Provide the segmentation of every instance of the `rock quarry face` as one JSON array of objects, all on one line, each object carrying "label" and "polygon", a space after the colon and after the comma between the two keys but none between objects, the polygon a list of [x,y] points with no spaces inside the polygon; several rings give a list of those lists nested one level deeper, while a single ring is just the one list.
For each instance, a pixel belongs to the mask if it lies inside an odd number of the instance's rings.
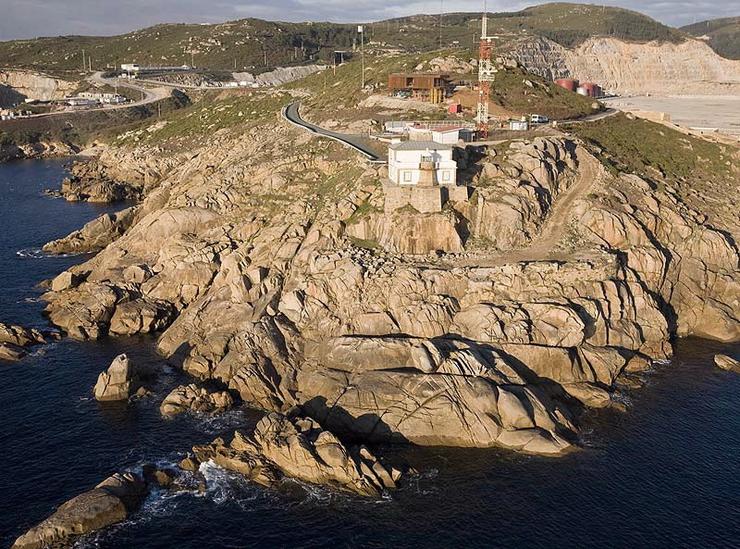
[{"label": "rock quarry face", "polygon": [[[259,125],[238,138],[218,133],[196,151],[170,153],[157,162],[170,168],[157,172],[152,167],[158,148],[111,149],[98,160],[94,170],[151,174],[135,212],[122,229],[94,231],[72,238],[82,247],[104,233],[111,242],[90,261],[71,268],[45,297],[51,322],[80,339],[159,332],[158,349],[196,379],[218,381],[252,407],[279,413],[298,405],[325,429],[365,440],[476,447],[499,446],[554,456],[569,450],[577,434],[579,408],[612,406],[611,394],[623,376],[671,353],[670,337],[694,335],[725,341],[740,340],[737,217],[719,210],[710,218],[680,185],[653,185],[634,175],[610,175],[584,147],[565,135],[516,142],[487,150],[470,149],[457,152],[463,179],[472,186],[470,200],[448,203],[439,215],[384,211],[381,173],[332,143],[314,139],[287,125]],[[218,445],[224,455],[247,451],[232,445]]]},{"label": "rock quarry face", "polygon": [[12,549],[41,549],[45,547],[69,546],[76,536],[83,535],[122,521],[142,502],[147,492],[144,480],[132,473],[116,473],[99,484],[94,488],[64,503],[48,518],[17,539],[13,545]]},{"label": "rock quarry face", "polygon": [[17,94],[29,99],[44,100],[60,99],[77,88],[78,84],[77,82],[58,79],[44,74],[32,71],[20,70],[0,70],[0,87],[6,87],[11,89]]},{"label": "rock quarry face", "polygon": [[533,37],[519,41],[509,54],[528,70],[549,79],[572,77],[598,83],[606,90],[621,94],[630,94],[729,95],[737,94],[740,87],[740,61],[726,59],[718,55],[705,43],[699,40],[690,39],[678,44],[667,42],[632,43],[606,37],[593,37],[573,49],[569,49],[543,37]]},{"label": "rock quarry face", "polygon": [[335,436],[310,418],[292,417],[271,413],[262,418],[250,436],[236,430],[232,441],[228,444],[219,438],[210,445],[193,448],[195,455],[201,462],[211,460],[226,469],[238,472],[258,483],[268,486],[276,486],[285,477],[310,483],[330,486],[343,491],[353,492],[363,496],[379,497],[384,490],[395,488],[401,472],[385,468],[366,447],[347,447]]}]

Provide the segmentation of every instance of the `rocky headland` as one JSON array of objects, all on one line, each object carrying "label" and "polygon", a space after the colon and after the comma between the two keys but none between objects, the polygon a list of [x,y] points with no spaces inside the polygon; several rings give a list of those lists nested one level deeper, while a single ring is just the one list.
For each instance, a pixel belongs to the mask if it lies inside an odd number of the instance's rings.
[{"label": "rocky headland", "polygon": [[[715,210],[712,220],[666,181],[658,185],[630,173],[610,173],[579,140],[563,135],[513,142],[503,147],[459,149],[457,157],[470,188],[470,200],[449,203],[443,212],[425,215],[407,208],[387,213],[383,211],[383,168],[372,167],[287,125],[270,122],[234,139],[218,136],[199,150],[170,156],[165,171],[155,152],[141,148],[110,150],[85,170],[150,174],[141,202],[123,214],[119,224],[105,217],[66,241],[78,249],[103,249],[94,258],[61,275],[45,298],[51,322],[76,339],[161,332],[157,347],[197,380],[218,382],[248,405],[269,411],[284,411],[298,404],[326,429],[365,440],[484,447],[497,445],[540,454],[559,454],[572,447],[577,435],[577,413],[581,406],[608,407],[622,380],[671,355],[671,338],[693,335],[731,342],[739,339],[737,219]],[[131,187],[141,188],[142,176],[136,176]]]},{"label": "rocky headland", "polygon": [[[362,445],[391,442],[430,446],[495,447],[552,457],[577,449],[582,415],[588,408],[623,407],[620,391],[640,384],[639,374],[671,355],[674,338],[694,336],[726,342],[740,341],[739,218],[725,198],[738,190],[737,149],[717,147],[716,176],[674,175],[648,161],[639,174],[595,142],[568,131],[549,130],[536,137],[455,149],[460,181],[468,190],[435,213],[422,213],[408,205],[394,209],[386,206],[386,168],[369,163],[335,143],[312,136],[280,119],[283,96],[249,96],[248,102],[199,108],[199,138],[188,141],[170,127],[192,129],[193,112],[101,148],[100,156],[75,167],[62,192],[72,200],[134,201],[115,215],[105,215],[44,248],[50,253],[97,252],[96,256],[56,276],[44,298],[50,322],[72,338],[83,340],[156,333],[159,353],[193,379],[166,395],[160,409],[164,416],[189,411],[212,414],[243,405],[266,413],[252,431],[237,430],[231,439],[196,447],[181,468],[193,471],[210,461],[269,487],[291,478],[375,498],[395,486],[401,475]],[[119,359],[98,381],[100,400],[127,399],[133,390],[131,370]],[[687,152],[699,142],[680,137]],[[164,127],[171,137],[157,138]],[[233,129],[223,120],[239,120]]]}]

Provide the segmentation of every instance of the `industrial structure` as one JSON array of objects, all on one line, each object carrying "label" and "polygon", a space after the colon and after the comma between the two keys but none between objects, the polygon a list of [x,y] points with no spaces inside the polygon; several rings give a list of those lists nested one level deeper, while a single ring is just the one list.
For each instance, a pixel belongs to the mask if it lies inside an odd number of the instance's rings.
[{"label": "industrial structure", "polygon": [[449,74],[439,73],[391,73],[388,78],[388,89],[391,95],[403,95],[410,98],[418,100],[437,104],[442,103],[447,96],[452,84]]},{"label": "industrial structure", "polygon": [[487,22],[487,7],[484,2],[484,11],[482,17],[481,36],[479,44],[479,59],[478,66],[479,88],[479,94],[476,117],[477,129],[479,138],[484,138],[488,137],[489,108],[489,102],[492,82],[494,81],[496,70],[494,65],[491,59],[493,50],[493,37],[488,37]]},{"label": "industrial structure", "polygon": [[584,96],[598,98],[603,96],[603,90],[599,85],[592,82],[587,82],[579,83],[579,80],[571,78],[563,78],[555,80],[555,84],[569,91],[577,93]]}]

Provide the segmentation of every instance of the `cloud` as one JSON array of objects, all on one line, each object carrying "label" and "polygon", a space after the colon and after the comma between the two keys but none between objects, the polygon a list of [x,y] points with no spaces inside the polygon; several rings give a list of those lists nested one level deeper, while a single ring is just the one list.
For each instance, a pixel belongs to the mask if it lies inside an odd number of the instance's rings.
[{"label": "cloud", "polygon": [[[122,33],[164,22],[210,23],[248,17],[287,21],[303,21],[307,20],[345,22],[371,21],[420,13],[439,13],[441,0],[321,0],[272,0],[268,2],[242,2],[235,0],[216,0],[209,2],[192,0],[0,0],[0,40],[71,34],[106,35]],[[608,4],[641,11],[665,23],[676,26],[709,18],[736,15],[737,7],[732,2],[667,0],[649,2],[634,0],[600,0]],[[443,11],[478,11],[482,9],[482,0],[442,0]],[[505,2],[501,0],[488,0],[488,11],[515,11],[535,2]]]}]

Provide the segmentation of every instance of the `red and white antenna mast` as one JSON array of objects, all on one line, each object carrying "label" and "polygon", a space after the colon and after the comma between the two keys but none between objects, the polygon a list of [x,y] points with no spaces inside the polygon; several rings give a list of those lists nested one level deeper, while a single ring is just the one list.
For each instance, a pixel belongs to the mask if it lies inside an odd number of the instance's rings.
[{"label": "red and white antenna mast", "polygon": [[493,82],[496,70],[491,60],[493,47],[492,38],[488,36],[487,21],[487,2],[484,1],[484,10],[482,15],[481,36],[479,46],[479,60],[478,65],[479,87],[479,94],[476,117],[476,127],[479,138],[488,138],[489,106],[491,83]]}]

